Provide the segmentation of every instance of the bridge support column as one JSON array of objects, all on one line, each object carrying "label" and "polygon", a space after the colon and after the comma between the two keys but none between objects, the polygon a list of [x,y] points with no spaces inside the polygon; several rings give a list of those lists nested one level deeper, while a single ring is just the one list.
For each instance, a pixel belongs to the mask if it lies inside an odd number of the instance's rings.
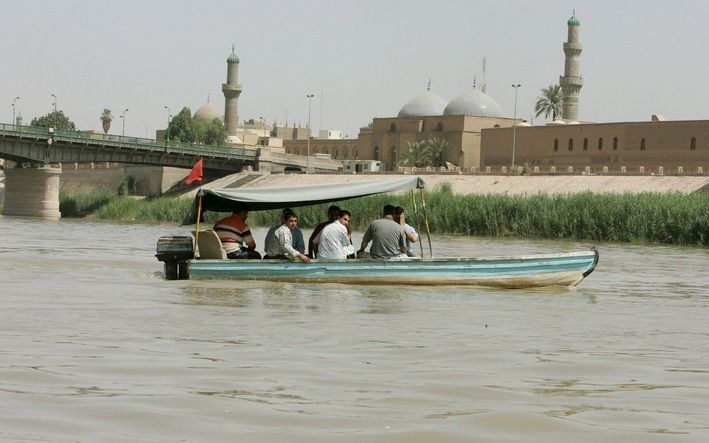
[{"label": "bridge support column", "polygon": [[33,167],[29,168],[15,168],[5,169],[5,189],[3,215],[14,216],[40,217],[50,219],[59,219],[61,215],[59,208],[59,192],[61,168],[47,167]]}]

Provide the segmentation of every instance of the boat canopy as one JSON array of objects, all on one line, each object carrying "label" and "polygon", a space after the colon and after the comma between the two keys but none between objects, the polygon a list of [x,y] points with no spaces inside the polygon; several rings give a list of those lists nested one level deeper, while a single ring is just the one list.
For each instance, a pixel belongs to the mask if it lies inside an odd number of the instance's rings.
[{"label": "boat canopy", "polygon": [[195,197],[193,204],[189,212],[183,220],[182,225],[191,225],[197,222],[199,206],[201,198],[201,211],[231,212],[238,209],[245,209],[251,211],[278,209],[311,205],[339,201],[371,195],[410,189],[419,189],[424,187],[424,181],[419,176],[406,176],[393,179],[342,183],[336,184],[283,187],[200,189]]}]

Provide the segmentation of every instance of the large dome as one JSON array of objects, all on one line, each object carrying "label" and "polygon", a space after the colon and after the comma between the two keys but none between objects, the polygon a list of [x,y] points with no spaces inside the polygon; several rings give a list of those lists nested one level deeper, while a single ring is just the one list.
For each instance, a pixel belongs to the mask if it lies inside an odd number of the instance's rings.
[{"label": "large dome", "polygon": [[437,115],[442,115],[444,109],[446,104],[444,100],[439,96],[431,91],[428,91],[414,98],[405,104],[398,113],[398,117],[417,117]]},{"label": "large dome", "polygon": [[472,91],[466,92],[453,99],[445,108],[443,114],[446,115],[466,115],[484,117],[502,117],[502,111],[498,104],[488,95],[477,89],[473,89]]},{"label": "large dome", "polygon": [[201,107],[194,113],[194,118],[203,122],[204,123],[209,124],[215,119],[221,119],[221,115],[217,109],[211,103],[207,103]]}]

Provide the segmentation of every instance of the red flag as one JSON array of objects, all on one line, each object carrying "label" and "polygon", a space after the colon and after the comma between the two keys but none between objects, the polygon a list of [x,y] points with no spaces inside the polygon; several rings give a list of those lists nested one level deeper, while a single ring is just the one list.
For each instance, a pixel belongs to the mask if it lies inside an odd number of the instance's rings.
[{"label": "red flag", "polygon": [[190,185],[192,182],[197,181],[201,182],[203,177],[203,162],[201,157],[194,165],[189,175],[185,180],[185,184]]}]

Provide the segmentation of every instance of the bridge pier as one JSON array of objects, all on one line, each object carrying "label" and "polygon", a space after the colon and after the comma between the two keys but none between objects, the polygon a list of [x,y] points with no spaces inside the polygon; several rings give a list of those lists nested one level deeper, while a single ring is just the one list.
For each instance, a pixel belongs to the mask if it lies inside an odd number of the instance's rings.
[{"label": "bridge pier", "polygon": [[51,219],[59,219],[61,215],[59,208],[59,195],[61,168],[38,166],[39,167],[5,169],[5,185],[3,215],[12,216],[18,216],[37,217]]}]

